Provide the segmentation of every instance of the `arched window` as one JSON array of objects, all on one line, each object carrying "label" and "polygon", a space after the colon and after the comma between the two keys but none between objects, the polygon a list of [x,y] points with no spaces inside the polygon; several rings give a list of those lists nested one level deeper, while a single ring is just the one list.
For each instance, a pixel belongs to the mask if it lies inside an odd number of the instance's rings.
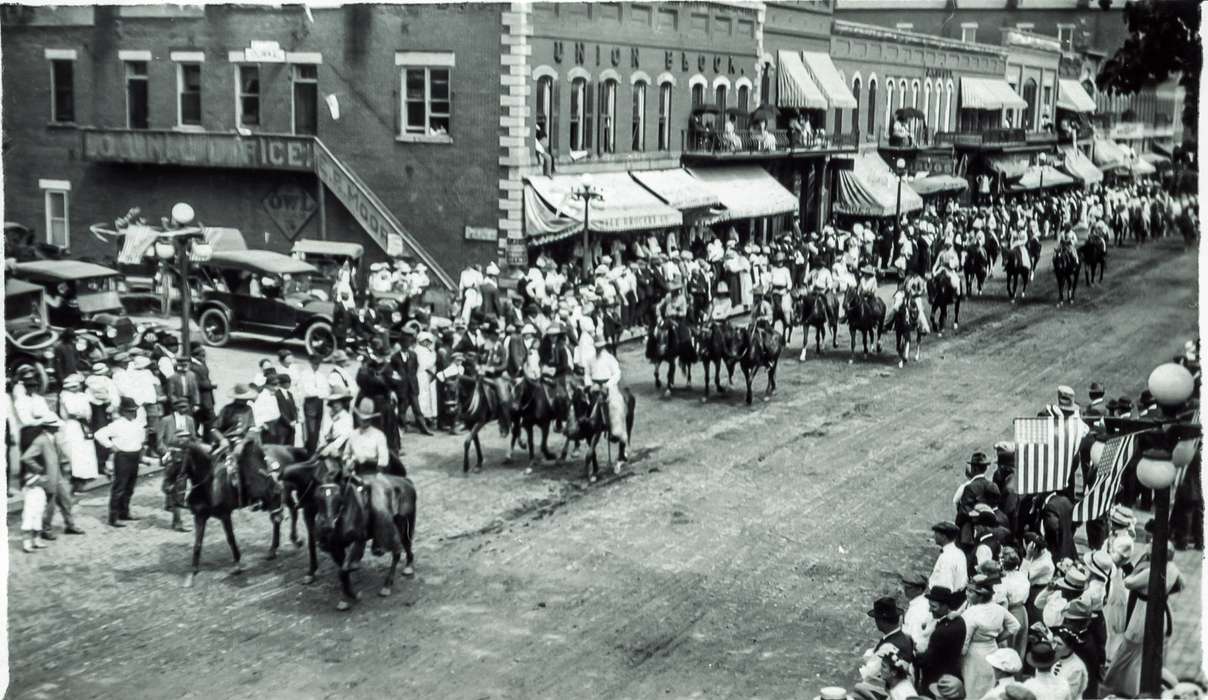
[{"label": "arched window", "polygon": [[671,82],[665,82],[660,85],[659,104],[659,122],[658,151],[670,151],[671,137],[671,114],[673,86]]},{"label": "arched window", "polygon": [[911,84],[911,107],[917,109],[919,108],[919,94],[920,86],[918,81],[914,80]]},{"label": "arched window", "polygon": [[760,81],[760,101],[761,105],[765,104],[769,104],[770,100],[771,87],[770,76],[772,66],[771,63],[763,63]]},{"label": "arched window", "polygon": [[745,85],[738,86],[737,95],[737,107],[743,114],[750,112],[749,87]]},{"label": "arched window", "polygon": [[594,96],[591,87],[585,78],[579,77],[572,80],[571,87],[570,114],[569,124],[570,132],[570,149],[573,151],[590,149],[592,142],[592,127],[594,107]]},{"label": "arched window", "polygon": [[644,80],[633,84],[632,142],[631,150],[635,152],[641,152],[646,150],[645,141],[645,123],[647,84]]},{"label": "arched window", "polygon": [[952,106],[953,96],[955,92],[955,85],[953,81],[948,80],[944,94],[944,107],[943,124],[946,131],[951,130]]},{"label": "arched window", "polygon": [[1022,97],[1027,104],[1021,126],[1026,129],[1030,130],[1035,128],[1035,120],[1037,112],[1037,82],[1033,79],[1029,78],[1024,82],[1023,93]]},{"label": "arched window", "polygon": [[723,84],[717,86],[715,91],[716,105],[724,112],[727,106],[727,86]]},{"label": "arched window", "polygon": [[700,106],[704,103],[704,84],[698,83],[692,86],[691,99],[693,108]]},{"label": "arched window", "polygon": [[876,131],[877,93],[877,82],[875,78],[870,78],[869,83],[867,130],[868,135],[875,135]]},{"label": "arched window", "polygon": [[553,78],[549,76],[543,76],[537,80],[536,101],[536,124],[539,133],[549,134],[550,120],[554,109],[553,104]]},{"label": "arched window", "polygon": [[852,92],[856,99],[856,105],[852,111],[852,116],[851,123],[853,133],[858,132],[860,127],[861,81],[859,77],[854,77],[852,84]]},{"label": "arched window", "polygon": [[[926,127],[934,129],[934,122],[930,119],[931,91],[931,85],[929,80],[923,84],[922,91],[923,102],[921,110],[923,114],[923,121],[926,122]],[[918,88],[917,82],[915,85],[916,92],[915,107],[919,107],[917,98]]]},{"label": "arched window", "polygon": [[893,120],[894,104],[894,95],[896,87],[895,83],[892,79],[886,80],[886,118],[884,121],[887,132]]},{"label": "arched window", "polygon": [[934,86],[932,104],[928,113],[928,122],[933,132],[937,131],[941,129],[942,116],[942,98],[943,92],[942,83],[937,81]]},{"label": "arched window", "polygon": [[901,108],[905,106],[905,102],[907,87],[907,81],[904,79],[900,79],[898,85],[898,107]]},{"label": "arched window", "polygon": [[617,80],[609,79],[601,83],[600,92],[600,123],[599,121],[601,131],[599,147],[599,153],[616,153],[616,142],[615,138],[616,128],[615,120],[616,114]]}]

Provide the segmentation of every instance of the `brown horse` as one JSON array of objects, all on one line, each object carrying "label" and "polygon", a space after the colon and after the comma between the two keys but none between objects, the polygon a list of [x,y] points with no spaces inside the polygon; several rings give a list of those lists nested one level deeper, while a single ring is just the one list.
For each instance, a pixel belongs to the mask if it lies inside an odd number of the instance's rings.
[{"label": "brown horse", "polygon": [[737,355],[737,335],[728,321],[710,321],[701,326],[697,333],[698,358],[704,369],[705,393],[701,399],[701,403],[708,402],[710,386],[710,371],[713,371],[713,383],[718,394],[725,394],[726,388],[721,384],[720,374],[723,364],[727,367],[731,382]]},{"label": "brown horse", "polygon": [[589,482],[597,482],[599,466],[596,448],[602,437],[608,446],[611,462],[611,443],[618,442],[618,459],[615,465],[615,472],[619,474],[626,461],[626,449],[632,433],[636,404],[636,399],[628,388],[620,389],[626,410],[624,432],[609,424],[609,410],[603,391],[595,388],[588,390],[578,386],[573,389],[571,398],[572,416],[567,422],[566,440],[559,460],[565,460],[571,441],[577,445],[581,441],[588,442],[588,453],[585,457],[585,466]]},{"label": "brown horse", "polygon": [[477,461],[474,469],[476,473],[482,471],[483,459],[479,433],[489,423],[497,421],[502,435],[509,436],[509,413],[503,405],[496,389],[489,384],[489,380],[474,373],[473,367],[467,366],[471,373],[461,376],[458,380],[458,411],[459,419],[470,432],[463,442],[463,474],[470,472],[469,451],[472,444],[475,449]]},{"label": "brown horse", "polygon": [[819,294],[811,292],[805,294],[800,298],[799,315],[803,331],[803,343],[799,359],[802,363],[807,359],[809,328],[813,328],[815,332],[815,344],[817,353],[822,354],[822,341],[829,328],[832,341],[832,348],[837,348],[838,308],[837,299],[833,293]]},{"label": "brown horse", "polygon": [[763,401],[767,402],[777,389],[775,377],[779,359],[784,345],[782,336],[773,330],[746,327],[742,327],[738,329],[737,353],[738,363],[742,370],[746,381],[746,392],[745,401],[749,406],[752,402],[752,387],[753,381],[760,368],[766,368],[768,375],[768,380]]},{"label": "brown horse", "polygon": [[242,574],[241,554],[235,538],[231,517],[233,511],[250,506],[270,511],[272,525],[272,542],[267,558],[274,559],[279,545],[282,514],[282,491],[275,475],[271,470],[258,437],[248,437],[218,456],[223,460],[216,467],[213,457],[197,442],[185,446],[181,460],[164,477],[172,483],[182,470],[191,485],[186,497],[186,502],[194,516],[194,530],[195,538],[192,555],[192,570],[185,578],[185,586],[190,588],[199,569],[206,524],[211,517],[221,521],[234,561],[233,575]]},{"label": "brown horse", "polygon": [[676,361],[685,374],[687,383],[691,383],[691,366],[696,360],[696,354],[691,333],[687,324],[682,321],[677,322],[663,321],[651,327],[648,331],[646,346],[646,357],[654,366],[654,374],[656,390],[663,387],[659,373],[660,365],[664,362],[668,364],[667,381],[664,397],[670,397],[675,381]]}]

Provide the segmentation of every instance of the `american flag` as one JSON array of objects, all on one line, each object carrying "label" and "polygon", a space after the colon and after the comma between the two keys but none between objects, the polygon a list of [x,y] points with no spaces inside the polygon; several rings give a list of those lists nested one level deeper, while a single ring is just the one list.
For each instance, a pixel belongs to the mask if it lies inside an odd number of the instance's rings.
[{"label": "american flag", "polygon": [[[1176,492],[1181,484],[1191,463],[1187,464],[1177,470],[1173,488]],[[1193,452],[1199,452],[1201,438],[1196,437],[1189,440],[1193,445]],[[1191,420],[1194,424],[1199,425],[1200,421],[1200,411],[1197,409],[1194,413]]]},{"label": "american flag", "polygon": [[1135,433],[1116,437],[1107,441],[1100,459],[1096,465],[1096,473],[1094,482],[1075,506],[1072,517],[1074,522],[1086,522],[1099,518],[1109,509],[1117,494],[1126,467],[1132,459],[1136,448]]},{"label": "american flag", "polygon": [[1076,460],[1081,441],[1090,430],[1079,416],[1067,417],[1063,415],[1016,419],[1014,425],[1018,473],[1019,495],[1045,493],[1065,488]]}]

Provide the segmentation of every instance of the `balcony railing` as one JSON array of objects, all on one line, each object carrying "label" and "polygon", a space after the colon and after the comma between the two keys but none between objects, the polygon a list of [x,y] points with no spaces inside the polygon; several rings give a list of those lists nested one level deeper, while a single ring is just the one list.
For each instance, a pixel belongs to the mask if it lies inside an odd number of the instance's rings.
[{"label": "balcony railing", "polygon": [[785,154],[858,149],[859,133],[827,134],[819,131],[805,137],[801,132],[784,129],[767,130],[773,139],[768,139],[764,132],[756,130],[735,130],[732,134],[684,129],[681,133],[681,149],[685,154],[708,155],[745,154],[749,155],[766,154]]},{"label": "balcony railing", "polygon": [[987,129],[975,132],[937,132],[935,142],[939,145],[947,145],[970,146],[1027,143],[1028,135],[1024,129],[1014,128],[998,128],[994,129]]}]

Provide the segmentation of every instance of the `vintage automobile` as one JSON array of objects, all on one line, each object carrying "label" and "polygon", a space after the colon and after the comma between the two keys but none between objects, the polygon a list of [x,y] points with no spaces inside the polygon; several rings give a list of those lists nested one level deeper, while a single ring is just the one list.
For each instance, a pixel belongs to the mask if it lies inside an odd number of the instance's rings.
[{"label": "vintage automobile", "polygon": [[10,387],[16,370],[23,365],[31,365],[39,375],[40,389],[45,391],[48,387],[54,353],[53,349],[61,334],[49,325],[46,306],[44,289],[38,285],[10,278],[5,281],[6,378]]},{"label": "vintage automobile", "polygon": [[355,289],[364,289],[365,283],[361,263],[364,253],[364,247],[357,243],[308,239],[301,239],[294,243],[291,253],[295,258],[310,263],[320,270],[321,274],[328,280],[335,280],[337,271],[347,262],[352,274],[352,284]]},{"label": "vintage automobile", "polygon": [[50,325],[58,329],[71,328],[88,343],[103,348],[107,355],[140,343],[144,333],[157,330],[156,324],[136,323],[125,312],[119,294],[122,278],[119,271],[93,263],[74,260],[44,260],[16,264],[11,274],[13,278],[43,287]]},{"label": "vintage automobile", "polygon": [[261,250],[214,252],[209,261],[196,265],[195,272],[199,278],[200,294],[194,308],[203,341],[212,346],[226,346],[233,333],[248,333],[288,338],[302,338],[308,352],[326,357],[335,350],[335,339],[332,327],[334,304],[329,300],[328,282],[313,265],[284,254]]},{"label": "vintage automobile", "polygon": [[67,252],[64,248],[51,244],[38,241],[34,231],[25,225],[15,222],[3,222],[6,257],[14,258],[19,262],[24,262],[36,260],[58,260],[63,258]]}]

